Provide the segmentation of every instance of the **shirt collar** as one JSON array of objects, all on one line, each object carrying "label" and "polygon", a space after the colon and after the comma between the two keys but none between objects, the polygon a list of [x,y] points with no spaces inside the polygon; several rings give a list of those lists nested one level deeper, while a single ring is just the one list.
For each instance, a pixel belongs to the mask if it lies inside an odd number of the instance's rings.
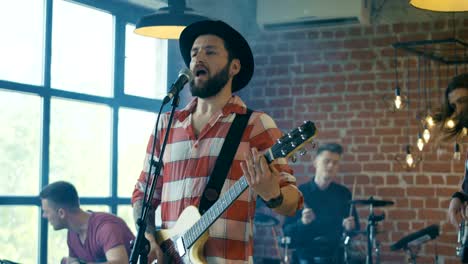
[{"label": "shirt collar", "polygon": [[[236,95],[232,95],[228,102],[226,104],[221,110],[221,114],[222,116],[226,116],[232,113],[240,114],[244,114],[247,112],[247,108],[245,104],[240,97]],[[180,122],[184,121],[187,117],[195,111],[198,102],[198,98],[196,97],[190,101],[183,109],[175,113],[175,118]]]}]

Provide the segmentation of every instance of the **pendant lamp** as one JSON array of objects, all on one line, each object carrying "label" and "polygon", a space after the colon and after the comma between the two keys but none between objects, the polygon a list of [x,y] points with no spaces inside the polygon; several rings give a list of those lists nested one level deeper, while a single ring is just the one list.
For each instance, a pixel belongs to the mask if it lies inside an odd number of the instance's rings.
[{"label": "pendant lamp", "polygon": [[178,39],[181,33],[185,27],[195,22],[209,19],[209,18],[196,14],[191,8],[187,8],[185,0],[168,0],[168,7],[161,8],[154,13],[143,17],[137,22],[134,32],[137,34],[149,37],[164,39]]},{"label": "pendant lamp", "polygon": [[445,12],[459,12],[468,11],[468,1],[466,0],[410,0],[410,4],[417,8],[424,9],[432,11]]}]

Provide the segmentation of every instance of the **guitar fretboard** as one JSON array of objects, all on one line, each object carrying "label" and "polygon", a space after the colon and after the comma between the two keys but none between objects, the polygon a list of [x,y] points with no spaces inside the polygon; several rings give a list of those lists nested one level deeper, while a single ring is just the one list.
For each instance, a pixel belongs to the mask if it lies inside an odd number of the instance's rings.
[{"label": "guitar fretboard", "polygon": [[246,179],[243,175],[224,195],[203,214],[200,220],[189,229],[186,232],[183,236],[183,239],[186,243],[186,248],[190,248],[197,240],[227,209],[248,187],[248,184]]}]

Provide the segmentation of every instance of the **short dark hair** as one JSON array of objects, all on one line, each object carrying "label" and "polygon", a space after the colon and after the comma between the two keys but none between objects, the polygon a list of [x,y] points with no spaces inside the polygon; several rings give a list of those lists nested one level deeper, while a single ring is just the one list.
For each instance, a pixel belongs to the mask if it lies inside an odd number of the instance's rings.
[{"label": "short dark hair", "polygon": [[327,151],[341,155],[342,155],[343,151],[343,147],[340,144],[336,143],[326,143],[324,144],[320,144],[317,150],[317,155],[318,155],[324,151]]},{"label": "short dark hair", "polygon": [[69,209],[75,209],[79,208],[79,199],[78,194],[74,186],[70,183],[63,181],[59,181],[52,183],[43,188],[43,189],[40,193],[39,197],[42,199],[46,199],[52,202],[58,206]]},{"label": "short dark hair", "polygon": [[219,36],[215,35],[215,36],[220,37],[223,42],[225,50],[226,49],[228,56],[228,63],[230,63],[234,58],[239,59],[239,56],[236,54],[234,49],[233,49],[231,44],[226,41],[226,40]]}]

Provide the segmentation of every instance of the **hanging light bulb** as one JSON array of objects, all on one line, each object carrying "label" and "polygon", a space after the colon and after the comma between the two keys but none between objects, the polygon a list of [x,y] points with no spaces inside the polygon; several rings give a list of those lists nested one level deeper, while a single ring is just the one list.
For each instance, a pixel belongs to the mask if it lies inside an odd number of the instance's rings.
[{"label": "hanging light bulb", "polygon": [[453,159],[458,160],[460,160],[461,156],[460,149],[460,147],[458,143],[455,143],[454,150]]},{"label": "hanging light bulb", "polygon": [[450,129],[455,127],[455,123],[452,119],[448,119],[450,120],[447,120],[446,125],[447,128],[451,128]]},{"label": "hanging light bulb", "polygon": [[397,110],[401,109],[402,103],[400,88],[397,86],[395,89],[395,97],[394,101],[395,107]]},{"label": "hanging light bulb", "polygon": [[426,123],[429,127],[430,128],[432,128],[434,125],[435,124],[433,118],[430,114],[428,114],[425,119]]},{"label": "hanging light bulb", "polygon": [[406,163],[410,168],[413,167],[414,161],[413,157],[411,153],[411,152],[409,144],[406,148],[406,157],[405,159]]},{"label": "hanging light bulb", "polygon": [[422,151],[424,147],[424,141],[421,134],[422,133],[418,133],[417,146],[420,151]]},{"label": "hanging light bulb", "polygon": [[427,126],[428,125],[424,125],[423,138],[426,144],[427,143],[428,143],[431,136],[430,132]]},{"label": "hanging light bulb", "polygon": [[468,130],[465,126],[462,130],[462,136],[467,136],[468,132]]},{"label": "hanging light bulb", "polygon": [[416,153],[412,153],[411,149],[413,148],[409,144],[405,146],[405,150],[403,154],[399,154],[395,155],[395,159],[398,163],[403,169],[410,170],[414,168],[422,161],[422,157],[420,154]]}]

